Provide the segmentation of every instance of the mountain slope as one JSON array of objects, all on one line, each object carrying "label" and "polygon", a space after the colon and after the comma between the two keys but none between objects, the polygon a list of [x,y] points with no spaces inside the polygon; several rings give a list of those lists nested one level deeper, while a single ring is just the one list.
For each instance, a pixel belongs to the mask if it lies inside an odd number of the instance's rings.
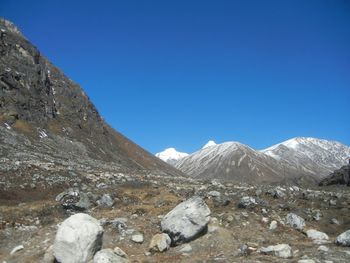
[{"label": "mountain slope", "polygon": [[302,180],[311,181],[315,182],[326,176],[332,171],[348,162],[347,159],[350,155],[350,148],[337,142],[333,142],[312,138],[295,138],[261,151],[258,151],[237,142],[229,142],[202,149],[178,161],[175,165],[176,168],[193,177],[205,179],[220,179],[238,182],[274,182]]},{"label": "mountain slope", "polygon": [[0,18],[0,141],[0,157],[2,162],[7,164],[11,167],[10,163],[18,161],[21,165],[24,161],[35,163],[47,162],[78,167],[83,166],[87,169],[96,167],[102,170],[107,167],[113,171],[154,173],[180,175],[181,173],[144,150],[109,126],[100,115],[81,87],[68,78],[45,58],[36,47],[26,40],[14,24]]}]

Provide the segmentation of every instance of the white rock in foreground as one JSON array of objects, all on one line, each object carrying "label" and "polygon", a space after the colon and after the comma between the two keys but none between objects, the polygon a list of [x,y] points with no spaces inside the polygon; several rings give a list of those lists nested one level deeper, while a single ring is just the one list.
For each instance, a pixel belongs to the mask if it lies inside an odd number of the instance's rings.
[{"label": "white rock in foreground", "polygon": [[336,239],[336,243],[337,245],[346,246],[350,246],[350,230],[347,230],[347,231],[339,235]]},{"label": "white rock in foreground", "polygon": [[291,247],[287,244],[277,244],[279,245],[271,246],[264,248],[264,247],[260,249],[260,252],[264,254],[271,254],[278,257],[283,258],[291,258],[292,256],[292,251]]},{"label": "white rock in foreground", "polygon": [[95,253],[100,250],[102,245],[103,229],[100,225],[98,220],[84,213],[79,213],[69,217],[59,226],[54,243],[54,255],[57,261],[61,263],[82,263],[87,262],[92,259]]},{"label": "white rock in foreground", "polygon": [[24,246],[23,245],[19,245],[15,247],[14,247],[10,253],[10,255],[12,255],[18,252],[19,251],[23,250],[24,248]]},{"label": "white rock in foreground", "polygon": [[180,244],[192,240],[202,233],[206,228],[210,220],[210,209],[202,199],[198,196],[195,196],[183,202],[178,205],[163,218],[161,222],[161,227],[162,231],[168,234],[172,240],[173,245]]},{"label": "white rock in foreground", "polygon": [[308,238],[312,239],[314,243],[318,244],[322,244],[328,241],[329,238],[328,235],[322,232],[312,229],[308,230],[307,229],[306,233],[308,237]]}]

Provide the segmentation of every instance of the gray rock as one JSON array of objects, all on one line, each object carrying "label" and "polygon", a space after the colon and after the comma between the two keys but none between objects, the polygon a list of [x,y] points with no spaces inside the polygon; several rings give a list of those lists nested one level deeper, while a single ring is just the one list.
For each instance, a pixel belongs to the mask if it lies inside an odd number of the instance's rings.
[{"label": "gray rock", "polygon": [[221,195],[221,193],[217,191],[210,191],[210,193],[209,191],[207,195],[210,197],[220,197]]},{"label": "gray rock", "polygon": [[168,234],[163,233],[161,234],[157,234],[152,237],[149,247],[149,251],[152,252],[163,252],[170,248],[171,240]]},{"label": "gray rock", "polygon": [[91,205],[88,195],[76,189],[71,188],[66,191],[63,192],[56,196],[56,201],[61,203],[62,206],[66,209],[70,209],[78,211],[83,211],[89,209]]},{"label": "gray rock", "polygon": [[272,189],[269,189],[267,192],[267,194],[268,194],[275,198],[282,198],[286,196],[287,195],[283,192],[286,190],[280,187],[276,187]]},{"label": "gray rock", "polygon": [[43,259],[43,263],[53,263],[55,260],[53,249],[53,245],[51,245],[45,252]]},{"label": "gray rock", "polygon": [[340,223],[337,219],[333,218],[330,220],[330,222],[331,224],[340,225]]},{"label": "gray rock", "polygon": [[247,196],[243,197],[242,197],[239,202],[238,207],[240,208],[244,208],[253,207],[257,204],[256,200],[253,197]]},{"label": "gray rock", "polygon": [[179,252],[184,253],[188,253],[192,251],[192,248],[190,244],[186,244],[182,246],[179,250]]},{"label": "gray rock", "polygon": [[308,230],[307,229],[306,233],[308,237],[308,238],[312,239],[314,243],[318,244],[322,244],[328,241],[329,238],[328,235],[322,232],[312,229]]},{"label": "gray rock", "polygon": [[264,254],[269,254],[282,258],[291,258],[292,256],[292,251],[291,247],[287,244],[278,244],[278,245],[266,247],[266,248],[264,247],[260,249],[260,252]]},{"label": "gray rock", "polygon": [[312,259],[302,259],[297,261],[299,262],[297,263],[314,263],[316,262]]},{"label": "gray rock", "polygon": [[350,246],[350,230],[348,230],[344,232],[337,237],[335,242],[337,245],[346,246]]},{"label": "gray rock", "polygon": [[198,196],[195,196],[183,202],[178,205],[163,218],[161,222],[161,228],[163,232],[167,233],[170,237],[173,244],[180,244],[194,239],[198,236],[205,231],[210,220],[210,209],[202,199]]},{"label": "gray rock", "polygon": [[286,223],[290,225],[292,227],[296,229],[301,230],[305,227],[305,220],[301,217],[293,213],[288,213],[286,219]]},{"label": "gray rock", "polygon": [[318,247],[318,251],[327,252],[329,251],[329,248],[323,245],[322,245]]},{"label": "gray rock", "polygon": [[84,213],[79,213],[69,217],[59,226],[54,243],[54,256],[58,262],[67,263],[65,262],[74,263],[80,263],[87,262],[92,259],[95,253],[101,249],[102,245],[103,229],[100,225],[98,220]]},{"label": "gray rock", "polygon": [[97,199],[97,204],[100,206],[108,207],[112,207],[114,205],[114,201],[109,194],[104,194],[98,201]]},{"label": "gray rock", "polygon": [[104,249],[99,251],[95,254],[95,255],[93,259],[93,263],[128,263],[129,261],[128,259],[117,254],[115,250],[109,249]]}]

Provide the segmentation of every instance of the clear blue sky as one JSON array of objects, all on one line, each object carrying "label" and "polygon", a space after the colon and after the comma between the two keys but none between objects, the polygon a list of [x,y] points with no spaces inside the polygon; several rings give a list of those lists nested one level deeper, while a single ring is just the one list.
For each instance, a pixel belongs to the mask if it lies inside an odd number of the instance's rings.
[{"label": "clear blue sky", "polygon": [[234,1],[181,1],[147,1],[30,1],[0,0],[0,15],[16,23],[22,31],[46,56],[72,79],[82,86],[103,116],[113,127],[153,153],[160,151],[167,147],[173,146],[182,151],[191,152],[199,148],[210,139],[220,142],[235,140],[259,149],[296,136],[309,136],[338,140],[350,146],[350,1],[336,0]]}]

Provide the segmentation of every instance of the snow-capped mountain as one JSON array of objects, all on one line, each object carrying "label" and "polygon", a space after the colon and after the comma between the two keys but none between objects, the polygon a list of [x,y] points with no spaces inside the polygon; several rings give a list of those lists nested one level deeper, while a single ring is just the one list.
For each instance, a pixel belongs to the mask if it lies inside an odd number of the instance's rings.
[{"label": "snow-capped mountain", "polygon": [[348,163],[347,161],[350,157],[350,148],[338,142],[314,138],[298,137],[299,138],[294,138],[260,151],[276,159],[287,163],[287,165],[297,168],[301,172],[305,172],[313,174],[317,177],[323,177],[335,170]]},{"label": "snow-capped mountain", "polygon": [[313,138],[305,138],[301,137],[289,140],[260,151],[251,148],[243,144],[236,142],[230,142],[204,147],[200,150],[188,156],[181,159],[175,163],[175,167],[187,174],[193,177],[208,179],[214,178],[242,182],[276,182],[284,180],[292,180],[296,178],[305,178],[315,180],[319,180],[327,175],[332,171],[347,163],[350,156],[350,148],[338,142],[324,140]]},{"label": "snow-capped mountain", "polygon": [[210,140],[201,148],[203,149],[217,145],[215,142],[216,141]]},{"label": "snow-capped mountain", "polygon": [[174,148],[169,148],[159,153],[155,154],[155,156],[168,163],[173,165],[179,160],[189,155],[187,154],[189,153],[179,152]]}]

